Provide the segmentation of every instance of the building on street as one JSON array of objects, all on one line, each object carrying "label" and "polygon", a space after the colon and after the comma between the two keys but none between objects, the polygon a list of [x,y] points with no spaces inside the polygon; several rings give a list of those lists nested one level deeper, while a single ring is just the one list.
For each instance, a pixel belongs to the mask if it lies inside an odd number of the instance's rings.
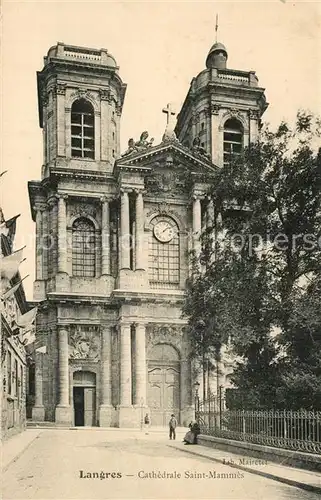
[{"label": "building on street", "polygon": [[16,228],[16,217],[6,221],[0,208],[1,256],[1,371],[0,389],[1,397],[1,439],[5,439],[16,433],[26,429],[26,392],[27,358],[24,343],[26,330],[19,325],[30,308],[26,300],[22,280],[18,270],[22,253],[13,251]]}]

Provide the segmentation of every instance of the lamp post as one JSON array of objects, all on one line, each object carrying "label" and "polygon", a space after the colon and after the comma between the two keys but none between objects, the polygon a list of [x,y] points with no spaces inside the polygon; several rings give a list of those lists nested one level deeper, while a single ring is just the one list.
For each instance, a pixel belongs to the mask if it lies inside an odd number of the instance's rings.
[{"label": "lamp post", "polygon": [[200,384],[197,380],[194,385],[195,387],[195,420],[196,418],[196,413],[199,412],[199,390]]},{"label": "lamp post", "polygon": [[221,385],[219,385],[219,424],[220,430],[222,427],[222,398],[223,386]]},{"label": "lamp post", "polygon": [[140,400],[140,430],[143,431],[144,423],[143,406],[144,408],[144,400],[142,397]]}]

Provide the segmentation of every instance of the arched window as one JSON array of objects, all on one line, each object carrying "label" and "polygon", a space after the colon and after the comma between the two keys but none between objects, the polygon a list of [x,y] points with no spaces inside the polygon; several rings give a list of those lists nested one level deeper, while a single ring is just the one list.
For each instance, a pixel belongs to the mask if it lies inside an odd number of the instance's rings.
[{"label": "arched window", "polygon": [[156,216],[151,223],[151,231],[149,241],[149,279],[151,287],[156,288],[171,288],[175,289],[179,288],[180,270],[180,249],[178,228],[175,222],[171,218],[164,216]]},{"label": "arched window", "polygon": [[72,229],[72,272],[73,276],[84,277],[94,277],[96,272],[96,256],[95,233],[95,229],[93,223],[89,220],[85,218],[79,218],[74,223]]},{"label": "arched window", "polygon": [[94,159],[94,110],[92,105],[84,99],[79,99],[72,104],[71,113],[71,157],[88,158]]},{"label": "arched window", "polygon": [[231,118],[226,121],[224,127],[224,164],[231,163],[232,159],[240,155],[243,147],[243,128],[241,123],[235,118]]}]

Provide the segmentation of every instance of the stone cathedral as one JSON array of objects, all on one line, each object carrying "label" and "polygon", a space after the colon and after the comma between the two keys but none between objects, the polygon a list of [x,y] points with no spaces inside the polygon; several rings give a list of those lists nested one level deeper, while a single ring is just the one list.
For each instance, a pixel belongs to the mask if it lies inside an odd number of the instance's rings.
[{"label": "stone cathedral", "polygon": [[97,50],[59,43],[49,49],[42,70],[37,73],[39,121],[43,134],[43,163],[40,181],[29,181],[29,192],[32,215],[36,225],[36,276],[34,286],[34,300],[39,304],[36,325],[37,342],[46,346],[46,353],[35,354],[35,403],[32,409],[32,420],[55,422],[60,425],[137,427],[146,413],[150,415],[152,425],[165,425],[173,412],[183,426],[194,417],[194,386],[197,374],[189,358],[189,341],[181,311],[186,280],[191,272],[191,251],[198,253],[200,249],[199,233],[215,215],[213,205],[207,195],[212,173],[258,137],[261,117],[267,106],[264,93],[254,72],[227,69],[228,54],[224,45],[215,42],[206,59],[206,66],[192,81],[173,129],[170,106],[164,109],[167,114],[167,126],[160,144],[155,144],[145,130],[139,138],[128,140],[128,150],[120,152],[120,126],[126,91],[115,58],[105,49]]}]

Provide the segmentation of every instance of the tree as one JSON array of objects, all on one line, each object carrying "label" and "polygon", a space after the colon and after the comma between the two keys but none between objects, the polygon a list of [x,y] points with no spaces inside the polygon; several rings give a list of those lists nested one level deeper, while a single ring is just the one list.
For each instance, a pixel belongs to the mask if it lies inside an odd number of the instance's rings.
[{"label": "tree", "polygon": [[[298,355],[301,347],[312,335],[317,343],[316,333],[301,316],[298,322],[299,306],[307,301],[311,305],[312,289],[315,296],[321,272],[321,216],[320,203],[321,181],[321,150],[317,151],[313,141],[320,136],[321,120],[305,112],[298,112],[294,130],[283,122],[274,133],[266,127],[262,132],[260,141],[245,149],[243,155],[217,172],[210,193],[215,203],[216,213],[222,214],[223,224],[217,222],[202,235],[202,247],[201,262],[204,269],[195,271],[193,280],[188,286],[184,311],[188,318],[194,354],[199,353],[204,338],[198,324],[200,317],[205,323],[203,329],[206,333],[205,349],[209,352],[215,351],[218,359],[218,352],[226,340],[227,332],[232,350],[238,357],[233,377],[234,383],[246,397],[245,405],[254,407],[283,406],[285,390],[294,391],[286,400],[296,407],[302,403],[302,396],[293,390],[298,379],[294,372],[306,372],[317,361],[306,355],[303,366]],[[310,385],[312,394],[304,400],[304,407],[315,405],[316,379],[312,377]],[[317,322],[318,316],[315,310],[313,316]],[[280,334],[273,335],[277,328]]]}]

